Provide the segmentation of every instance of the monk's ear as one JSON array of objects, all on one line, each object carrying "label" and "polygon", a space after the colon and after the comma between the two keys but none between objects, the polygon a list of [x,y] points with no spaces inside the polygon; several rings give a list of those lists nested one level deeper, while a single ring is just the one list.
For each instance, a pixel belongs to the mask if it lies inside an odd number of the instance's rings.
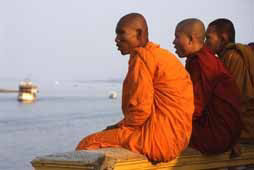
[{"label": "monk's ear", "polygon": [[143,32],[142,29],[138,29],[136,30],[137,34],[138,35],[136,35],[138,40],[142,40],[143,36],[143,34],[142,36]]},{"label": "monk's ear", "polygon": [[221,36],[222,42],[225,43],[229,42],[229,39],[227,34],[226,33],[222,33]]}]

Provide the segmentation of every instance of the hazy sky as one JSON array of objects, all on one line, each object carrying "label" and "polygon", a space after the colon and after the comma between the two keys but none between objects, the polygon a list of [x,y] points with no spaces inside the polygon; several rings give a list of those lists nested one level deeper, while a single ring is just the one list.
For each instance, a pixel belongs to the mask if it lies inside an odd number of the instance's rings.
[{"label": "hazy sky", "polygon": [[137,12],[141,13],[146,17],[149,27],[150,40],[154,42],[159,43],[162,47],[174,52],[172,43],[174,36],[174,30],[177,23],[182,20],[188,18],[198,18],[204,21],[205,25],[217,18],[224,17],[231,19],[235,25],[236,31],[236,41],[244,43],[254,41],[254,0],[178,0],[174,1],[170,0],[84,0],[0,0],[0,78],[8,78],[23,79],[27,77],[38,80],[75,80],[123,78],[127,70],[128,56],[121,56],[115,45],[115,27],[119,19],[124,15],[131,12]]}]

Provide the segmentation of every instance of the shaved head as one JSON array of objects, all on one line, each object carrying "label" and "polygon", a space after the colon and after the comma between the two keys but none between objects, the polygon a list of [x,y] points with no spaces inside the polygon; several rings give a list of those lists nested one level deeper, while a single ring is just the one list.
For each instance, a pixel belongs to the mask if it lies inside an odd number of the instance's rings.
[{"label": "shaved head", "polygon": [[194,55],[203,48],[205,37],[205,29],[204,24],[200,20],[193,18],[189,19],[186,19],[177,24],[175,32],[175,39],[173,42],[174,46],[175,44],[176,53],[177,53],[179,57],[189,57]]},{"label": "shaved head", "polygon": [[182,32],[186,34],[186,35],[190,37],[192,36],[196,38],[199,42],[203,44],[205,39],[205,27],[202,21],[198,19],[192,18],[188,19],[186,19],[177,24],[176,31]]},{"label": "shaved head", "polygon": [[143,15],[142,15],[138,13],[132,13],[128,14],[122,17],[119,21],[117,25],[117,28],[122,27],[131,27],[131,28],[136,30],[137,32],[141,32],[144,39],[146,39],[148,42],[148,28],[147,23]]},{"label": "shaved head", "polygon": [[235,43],[235,29],[233,23],[228,19],[224,18],[220,18],[218,19],[217,19],[212,22],[208,25],[208,29],[210,27],[214,27],[216,32],[219,36],[223,36],[224,33],[226,36],[226,38],[225,38],[228,44],[230,42]]},{"label": "shaved head", "polygon": [[116,27],[116,36],[115,41],[119,51],[120,51],[122,55],[130,54],[135,48],[144,47],[145,47],[149,40],[148,39],[148,29],[146,21],[143,15],[136,13],[131,13],[122,17],[119,21]]},{"label": "shaved head", "polygon": [[122,17],[119,21],[116,27],[116,36],[115,41],[119,51],[120,51],[122,55],[130,54],[133,49],[141,47],[145,47],[149,40],[148,39],[148,29],[146,21],[143,15],[136,13],[131,13]]}]

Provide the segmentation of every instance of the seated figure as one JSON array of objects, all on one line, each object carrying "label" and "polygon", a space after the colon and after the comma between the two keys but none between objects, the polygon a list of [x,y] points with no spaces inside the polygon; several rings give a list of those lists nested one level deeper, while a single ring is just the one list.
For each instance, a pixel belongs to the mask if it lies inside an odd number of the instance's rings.
[{"label": "seated figure", "polygon": [[182,64],[173,54],[154,43],[149,41],[148,36],[148,29],[145,18],[141,14],[131,13],[121,18],[116,27],[116,36],[115,41],[118,48],[122,55],[130,54],[128,72],[123,83],[122,96],[122,110],[124,117],[120,122],[107,128],[103,131],[90,135],[82,139],[75,150],[87,150],[110,147],[121,147],[143,154],[153,163],[166,162],[176,158],[189,144],[192,128],[192,119],[194,108],[193,87],[189,75]]},{"label": "seated figure", "polygon": [[190,146],[198,150],[204,154],[218,154],[232,149],[238,141],[242,127],[241,117],[240,117],[242,109],[241,104],[241,98],[239,90],[233,78],[224,66],[222,62],[218,59],[216,57],[211,50],[204,46],[205,32],[204,24],[199,19],[187,19],[180,22],[176,27],[174,44],[176,49],[176,53],[181,57],[186,57],[186,67],[192,79],[194,90],[194,98],[195,110],[193,116],[193,129],[190,144]]},{"label": "seated figure", "polygon": [[254,144],[254,83],[254,53],[250,46],[238,43],[235,43],[235,29],[233,23],[229,20],[224,18],[220,18],[210,23],[207,29],[206,34],[206,43],[209,48],[215,53],[219,56],[219,58],[223,63],[235,80],[240,90],[240,93],[243,100],[243,113],[242,111],[243,128],[239,142],[242,143],[250,143]]}]

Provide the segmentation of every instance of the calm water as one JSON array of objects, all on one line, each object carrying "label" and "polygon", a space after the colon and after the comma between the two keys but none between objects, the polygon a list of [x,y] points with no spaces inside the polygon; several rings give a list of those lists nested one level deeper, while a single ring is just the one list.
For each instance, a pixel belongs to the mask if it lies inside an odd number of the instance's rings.
[{"label": "calm water", "polygon": [[[73,150],[81,138],[93,132],[101,130],[107,126],[116,122],[122,118],[121,107],[121,81],[77,81],[75,82],[67,81],[56,83],[37,83],[40,91],[38,95],[38,100],[31,104],[20,103],[16,100],[17,94],[0,94],[0,133],[1,137],[0,148],[0,170],[31,170],[32,168],[30,161],[37,156],[48,154],[71,151]],[[16,87],[18,82],[12,81],[4,84],[5,86],[0,88],[9,88]],[[118,94],[118,98],[114,100],[108,98],[110,91],[116,91]]]}]

